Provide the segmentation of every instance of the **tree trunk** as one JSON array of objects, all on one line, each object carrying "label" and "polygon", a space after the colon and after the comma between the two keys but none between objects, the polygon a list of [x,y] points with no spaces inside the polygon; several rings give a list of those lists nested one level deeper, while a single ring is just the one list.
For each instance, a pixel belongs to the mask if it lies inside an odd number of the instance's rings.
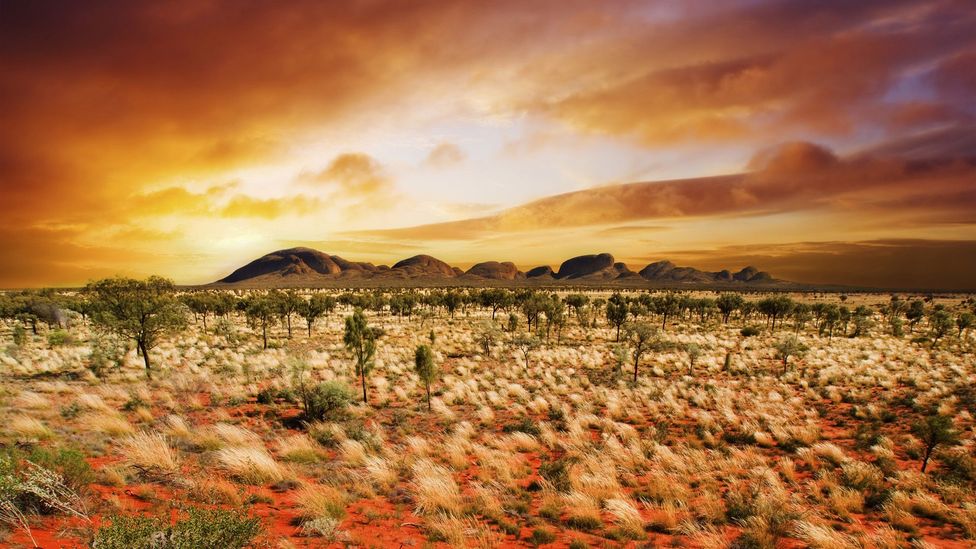
[{"label": "tree trunk", "polygon": [[144,341],[140,340],[137,343],[139,349],[142,354],[144,361],[147,378],[148,380],[152,379],[151,367],[149,354]]},{"label": "tree trunk", "polygon": [[636,384],[638,380],[639,356],[636,360],[635,358],[634,367],[634,371],[633,382]]},{"label": "tree trunk", "polygon": [[426,385],[427,401],[428,407],[428,411],[431,411],[431,398],[430,387],[429,383],[427,384]]},{"label": "tree trunk", "polygon": [[365,372],[361,367],[361,380],[363,395],[363,403],[368,404],[366,387],[365,376]]},{"label": "tree trunk", "polygon": [[934,447],[927,447],[923,460],[921,468],[921,473],[925,473],[927,466],[927,464],[930,458],[932,451]]},{"label": "tree trunk", "polygon": [[286,321],[288,334],[288,338],[291,339],[292,337],[292,330],[291,317],[290,315],[286,315]]},{"label": "tree trunk", "polygon": [[618,342],[619,342],[620,332],[621,325],[617,323],[616,328],[616,337],[615,341]]},{"label": "tree trunk", "polygon": [[268,345],[267,344],[267,324],[263,322],[262,326],[263,346],[264,349],[267,349]]},{"label": "tree trunk", "polygon": [[205,314],[202,315],[203,322],[204,332],[207,332],[208,328],[207,325],[207,315]]}]

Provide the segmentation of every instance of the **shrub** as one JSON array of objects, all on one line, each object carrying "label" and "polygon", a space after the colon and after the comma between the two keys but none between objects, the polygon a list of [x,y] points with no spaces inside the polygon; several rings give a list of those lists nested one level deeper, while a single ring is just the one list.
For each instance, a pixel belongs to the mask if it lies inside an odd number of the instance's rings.
[{"label": "shrub", "polygon": [[743,337],[753,337],[758,335],[761,333],[760,329],[754,326],[746,326],[740,330],[740,335]]},{"label": "shrub", "polygon": [[65,330],[59,329],[50,332],[47,338],[49,346],[52,347],[75,344],[74,338]]},{"label": "shrub", "polygon": [[92,543],[93,549],[170,549],[200,547],[215,547],[234,549],[246,547],[261,531],[260,519],[242,513],[218,509],[190,509],[186,517],[171,526],[167,517],[117,516],[111,519],[111,524],[98,530]]},{"label": "shrub", "polygon": [[535,421],[528,417],[524,417],[514,423],[508,424],[503,427],[503,431],[507,433],[520,432],[535,436],[541,435],[541,430]]},{"label": "shrub", "polygon": [[554,534],[548,530],[541,528],[535,528],[528,539],[528,540],[533,546],[537,546],[554,542],[556,538],[555,534]]},{"label": "shrub", "polygon": [[310,389],[304,390],[302,396],[305,418],[310,421],[335,420],[343,419],[347,413],[347,408],[352,398],[351,390],[342,382],[330,381],[321,383]]},{"label": "shrub", "polygon": [[82,453],[77,450],[69,448],[48,449],[44,448],[35,448],[28,459],[35,464],[57,473],[61,476],[64,483],[68,488],[80,493],[86,490],[95,479],[95,475],[90,465],[86,462]]}]

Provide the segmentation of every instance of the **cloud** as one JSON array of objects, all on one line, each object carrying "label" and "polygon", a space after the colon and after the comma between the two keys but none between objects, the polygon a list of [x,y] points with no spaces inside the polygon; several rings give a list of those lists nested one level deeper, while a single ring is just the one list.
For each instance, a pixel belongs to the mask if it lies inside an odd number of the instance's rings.
[{"label": "cloud", "polygon": [[938,133],[926,146],[921,138],[908,145],[878,146],[873,152],[841,159],[824,147],[808,143],[790,143],[766,150],[756,155],[750,165],[755,171],[726,176],[608,185],[546,197],[492,215],[451,222],[360,233],[403,239],[459,240],[484,237],[493,234],[615,224],[644,220],[719,217],[765,216],[787,212],[830,211],[859,216],[871,214],[889,224],[900,215],[905,225],[944,220],[968,223],[976,206],[976,193],[971,185],[976,175],[976,162],[939,156],[936,161],[923,162],[891,156],[890,151],[924,151],[938,155],[940,150],[953,151],[956,145]]},{"label": "cloud", "polygon": [[432,149],[425,160],[425,164],[437,168],[446,168],[463,162],[467,157],[463,150],[455,144],[445,142],[438,145]]},{"label": "cloud", "polygon": [[220,211],[221,217],[258,217],[268,219],[273,219],[285,216],[293,217],[307,215],[320,209],[323,205],[319,199],[302,195],[280,198],[259,199],[243,195],[238,195],[231,199]]},{"label": "cloud", "polygon": [[326,188],[330,189],[343,198],[358,199],[370,198],[379,194],[390,193],[393,189],[393,184],[379,162],[367,154],[359,153],[346,153],[335,157],[325,169],[312,176],[301,176],[304,181],[322,185]]}]

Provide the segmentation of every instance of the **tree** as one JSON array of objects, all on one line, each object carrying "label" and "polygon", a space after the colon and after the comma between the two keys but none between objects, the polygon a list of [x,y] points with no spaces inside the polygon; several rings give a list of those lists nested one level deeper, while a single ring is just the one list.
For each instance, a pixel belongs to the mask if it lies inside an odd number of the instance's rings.
[{"label": "tree", "polygon": [[669,292],[662,296],[655,296],[652,300],[654,312],[662,317],[661,330],[665,329],[669,318],[679,315],[681,311],[682,301],[680,296],[672,292]]},{"label": "tree", "polygon": [[214,310],[213,303],[214,303],[213,294],[206,292],[194,292],[181,296],[181,300],[195,316],[201,316],[204,332],[207,332],[207,316]]},{"label": "tree", "polygon": [[942,308],[937,308],[929,315],[929,322],[932,341],[932,347],[934,348],[939,340],[943,337],[952,329],[954,322],[949,312]]},{"label": "tree", "polygon": [[333,311],[336,306],[336,299],[330,296],[321,293],[317,293],[312,295],[309,299],[301,304],[298,311],[307,323],[307,328],[308,336],[311,337],[313,324],[320,317]]},{"label": "tree", "polygon": [[722,293],[716,300],[716,305],[721,313],[724,325],[728,323],[731,316],[734,312],[742,307],[744,300],[740,294],[734,293]]},{"label": "tree", "polygon": [[345,326],[344,343],[346,348],[353,353],[355,360],[355,374],[360,376],[363,394],[363,402],[368,404],[366,388],[366,378],[374,365],[374,358],[377,347],[377,340],[382,334],[380,330],[368,326],[367,320],[361,308],[356,308],[353,314],[345,319]]},{"label": "tree", "polygon": [[439,372],[434,363],[434,358],[431,349],[428,345],[422,344],[415,349],[415,370],[418,376],[425,386],[428,409],[431,410],[431,385],[436,379]]},{"label": "tree", "polygon": [[262,331],[263,348],[268,349],[268,329],[274,325],[276,316],[277,309],[270,296],[264,295],[254,296],[247,301],[244,311],[249,323],[253,327],[260,327]]},{"label": "tree", "polygon": [[912,424],[912,433],[921,440],[924,446],[924,451],[921,472],[925,472],[930,458],[936,448],[940,445],[956,445],[959,439],[958,433],[953,427],[951,418],[940,414],[932,414]]},{"label": "tree", "polygon": [[525,369],[528,370],[529,366],[529,355],[533,350],[537,349],[541,346],[541,342],[534,334],[528,333],[523,333],[513,338],[509,343],[522,354],[525,364]]},{"label": "tree", "polygon": [[513,332],[517,329],[518,325],[518,316],[514,313],[510,313],[508,319],[507,328],[509,332]]},{"label": "tree", "polygon": [[514,304],[514,296],[507,290],[500,288],[489,288],[481,291],[480,298],[481,305],[492,309],[492,320],[494,320],[498,310],[506,308]]},{"label": "tree", "polygon": [[164,336],[182,331],[187,325],[186,308],[174,297],[175,287],[171,280],[154,276],[142,281],[120,277],[104,279],[88,284],[85,289],[92,305],[92,319],[95,325],[115,334],[121,338],[133,340],[143,357],[147,378],[152,379],[150,353]]},{"label": "tree", "polygon": [[905,315],[909,323],[909,332],[913,333],[916,325],[924,316],[925,313],[924,308],[924,302],[921,300],[913,300],[911,303]]},{"label": "tree", "polygon": [[701,356],[702,352],[701,346],[696,343],[689,343],[685,346],[685,350],[688,355],[689,359],[689,375],[693,375],[695,363],[696,363],[698,358]]},{"label": "tree", "polygon": [[628,314],[629,308],[628,304],[624,298],[618,293],[614,293],[608,300],[606,304],[606,316],[609,323],[616,328],[616,334],[615,341],[620,342],[620,333],[622,325],[626,322]]},{"label": "tree", "polygon": [[292,328],[291,321],[292,315],[299,312],[304,302],[298,294],[291,290],[285,292],[277,291],[272,294],[272,300],[277,313],[286,325],[288,338],[292,339]]},{"label": "tree", "polygon": [[483,350],[483,354],[487,355],[490,353],[491,347],[501,336],[501,332],[496,323],[489,321],[483,322],[483,324],[477,336],[477,339]]},{"label": "tree", "polygon": [[758,310],[767,317],[767,321],[770,325],[770,331],[775,332],[776,323],[777,319],[784,317],[790,313],[794,306],[794,302],[787,296],[781,295],[760,300],[758,304]]},{"label": "tree", "polygon": [[456,310],[462,305],[463,298],[460,292],[452,290],[443,295],[443,304],[449,313],[450,318],[454,318]]},{"label": "tree", "polygon": [[637,384],[640,359],[651,348],[653,341],[658,337],[658,332],[656,328],[644,322],[630,324],[626,331],[626,335],[631,347],[634,371],[633,378],[633,382]]},{"label": "tree", "polygon": [[960,339],[964,336],[965,331],[973,326],[976,321],[976,316],[972,313],[968,312],[964,312],[956,318],[956,324]]},{"label": "tree", "polygon": [[588,296],[584,294],[571,294],[565,297],[565,303],[572,311],[580,326],[584,326],[584,312],[586,307],[590,300]]},{"label": "tree", "polygon": [[788,366],[788,361],[791,356],[802,357],[809,348],[795,336],[791,334],[778,341],[774,346],[777,353],[777,357],[781,359],[783,364],[783,373],[786,373]]}]

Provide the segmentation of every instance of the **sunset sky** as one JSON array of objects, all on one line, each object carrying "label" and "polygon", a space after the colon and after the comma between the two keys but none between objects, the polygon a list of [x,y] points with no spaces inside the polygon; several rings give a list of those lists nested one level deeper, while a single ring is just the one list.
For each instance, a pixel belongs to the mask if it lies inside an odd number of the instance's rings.
[{"label": "sunset sky", "polygon": [[659,258],[705,269],[738,269],[750,263],[788,280],[895,287],[976,288],[976,12],[972,0],[920,1],[466,1],[316,1],[178,0],[169,2],[0,0],[0,287],[76,285],[101,276],[162,274],[184,284],[206,283],[271,250],[300,245],[379,265],[425,252],[463,268],[481,260],[513,261],[525,269],[585,253],[610,252],[636,270]]}]

